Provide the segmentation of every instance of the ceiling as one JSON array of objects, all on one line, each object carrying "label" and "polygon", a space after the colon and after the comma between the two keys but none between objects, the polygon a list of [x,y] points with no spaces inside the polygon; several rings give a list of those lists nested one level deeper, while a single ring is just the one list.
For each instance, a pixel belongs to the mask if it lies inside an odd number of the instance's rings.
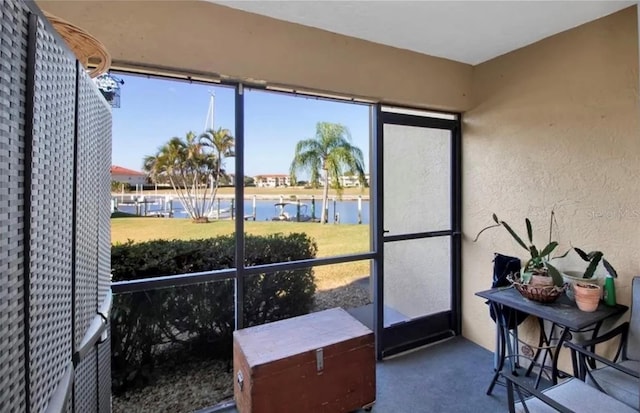
[{"label": "ceiling", "polygon": [[637,3],[637,1],[227,1],[207,0],[226,6],[250,12],[391,46],[474,65],[535,42],[544,38],[607,15]]}]

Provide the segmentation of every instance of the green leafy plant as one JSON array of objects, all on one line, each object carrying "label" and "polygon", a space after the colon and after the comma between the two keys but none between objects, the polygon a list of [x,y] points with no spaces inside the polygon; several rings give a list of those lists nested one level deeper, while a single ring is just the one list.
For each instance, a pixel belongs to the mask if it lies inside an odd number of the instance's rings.
[{"label": "green leafy plant", "polygon": [[617,278],[617,272],[611,264],[603,257],[603,253],[600,251],[592,251],[588,253],[581,249],[574,246],[573,250],[585,261],[589,263],[585,271],[582,276],[583,279],[589,279],[593,277],[594,273],[600,262],[601,262],[608,273],[610,275],[614,278]]},{"label": "green leafy plant", "polygon": [[527,284],[530,280],[532,275],[549,276],[553,279],[553,283],[557,286],[562,286],[564,282],[562,275],[554,266],[550,264],[551,254],[558,246],[557,242],[551,240],[551,236],[553,223],[553,211],[552,214],[551,225],[549,235],[549,242],[542,248],[538,248],[533,242],[533,230],[531,222],[527,217],[525,221],[528,243],[525,243],[522,237],[517,234],[508,223],[499,219],[496,214],[491,215],[495,223],[482,229],[477,235],[474,240],[475,243],[481,234],[488,229],[499,227],[504,227],[518,245],[525,249],[530,256],[521,270],[521,279]]},{"label": "green leafy plant", "polygon": [[[234,294],[234,281],[229,278],[200,284],[115,295],[110,321],[112,356],[112,386],[115,393],[120,393],[134,386],[144,385],[153,380],[158,361],[169,359],[178,364],[194,358],[210,357],[230,361],[232,354],[232,335],[235,323]],[[233,268],[235,260],[235,234],[199,240],[157,240],[139,243],[129,242],[112,246],[112,272],[114,281],[132,280],[160,276]],[[244,326],[252,326],[308,313],[312,310],[316,286],[312,267],[303,269],[275,271],[246,276],[244,282]],[[303,232],[263,236],[245,235],[245,265],[251,266],[310,259],[316,256],[317,244]]]},{"label": "green leafy plant", "polygon": [[530,258],[526,262],[521,271],[521,277],[524,282],[529,282],[531,275],[546,275],[551,276],[556,286],[563,286],[563,276],[555,266],[550,263],[551,259],[564,258],[572,249],[579,255],[581,259],[588,263],[587,267],[579,278],[585,279],[589,279],[593,277],[598,266],[602,262],[604,268],[613,278],[617,278],[617,273],[613,266],[605,259],[602,251],[596,251],[586,252],[582,249],[577,247],[573,247],[564,253],[555,257],[551,257],[551,253],[557,248],[558,243],[552,240],[553,225],[555,221],[555,212],[551,211],[548,243],[544,248],[540,249],[533,244],[533,229],[529,219],[525,217],[528,244],[514,231],[510,225],[498,218],[496,214],[491,215],[495,223],[484,228],[478,233],[474,240],[475,243],[481,234],[486,230],[497,227],[504,227],[516,242],[520,246],[530,254]]}]

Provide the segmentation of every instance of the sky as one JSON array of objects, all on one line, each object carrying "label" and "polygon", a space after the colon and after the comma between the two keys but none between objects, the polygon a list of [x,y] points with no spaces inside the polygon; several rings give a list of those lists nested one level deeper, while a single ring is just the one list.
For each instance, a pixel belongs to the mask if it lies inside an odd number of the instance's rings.
[{"label": "sky", "polygon": [[[235,137],[234,88],[136,76],[116,75],[125,82],[121,87],[120,108],[113,108],[112,164],[140,171],[144,156],[155,154],[159,147],[175,136],[184,138],[189,130],[199,134],[204,131],[212,92],[214,96],[214,128],[228,128]],[[315,137],[316,122],[322,121],[340,123],[349,129],[353,144],[362,150],[365,158],[365,171],[368,172],[369,156],[369,106],[365,105],[324,100],[256,90],[245,89],[245,175],[252,176],[263,174],[288,174],[296,144],[300,140]],[[228,173],[233,173],[234,163],[232,158],[227,158],[224,165]]]}]

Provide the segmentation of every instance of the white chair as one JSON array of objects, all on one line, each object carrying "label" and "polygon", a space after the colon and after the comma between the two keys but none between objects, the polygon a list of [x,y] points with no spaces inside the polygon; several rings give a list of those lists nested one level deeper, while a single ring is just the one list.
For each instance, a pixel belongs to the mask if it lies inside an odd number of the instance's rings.
[{"label": "white chair", "polygon": [[[509,372],[503,372],[502,375],[507,381],[509,413],[548,413],[559,412],[563,413],[602,412],[629,413],[638,412],[640,400],[636,399],[634,407],[624,403],[611,395],[586,383],[578,377],[570,378],[556,385],[541,391],[536,389],[520,377],[515,376]],[[619,372],[621,380],[625,380],[636,383],[636,390],[638,385],[638,372],[626,368],[601,357],[573,343],[566,343],[565,346],[571,348],[574,368],[576,372],[584,371],[588,367],[589,359],[593,359]],[[579,376],[581,373],[573,373]],[[519,397],[516,401],[516,393]]]},{"label": "white chair", "polygon": [[586,362],[581,363],[580,378],[584,380],[590,385],[606,393],[628,405],[637,409],[640,402],[640,381],[636,375],[635,379],[631,378],[619,368],[625,369],[636,373],[640,372],[640,277],[634,277],[632,284],[632,300],[630,321],[622,324],[609,332],[592,340],[581,342],[581,346],[588,349],[594,349],[596,345],[606,342],[619,336],[619,345],[616,353],[611,362],[615,363],[615,367],[610,365],[608,359],[604,365],[601,357],[593,355],[590,357],[583,353],[579,356]]}]

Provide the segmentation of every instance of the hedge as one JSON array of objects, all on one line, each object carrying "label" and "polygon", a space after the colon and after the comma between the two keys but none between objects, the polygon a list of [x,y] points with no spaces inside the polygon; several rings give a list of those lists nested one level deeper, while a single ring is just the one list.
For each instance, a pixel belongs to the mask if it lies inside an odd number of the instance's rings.
[{"label": "hedge", "polygon": [[[232,334],[234,327],[234,280],[223,280],[195,285],[116,295],[111,317],[112,373],[113,390],[117,393],[137,384],[144,384],[151,379],[154,366],[159,360],[169,358],[174,362],[205,356],[230,360],[232,353]],[[158,240],[140,243],[129,242],[112,246],[112,266],[113,282],[234,267],[235,235],[227,235],[201,240]],[[251,326],[308,313],[312,309],[315,290],[315,281],[312,268],[248,276],[245,280],[244,303],[244,326]],[[245,235],[245,254],[247,266],[275,263],[314,258],[318,249],[316,243],[305,234],[294,233],[263,236]]]}]

